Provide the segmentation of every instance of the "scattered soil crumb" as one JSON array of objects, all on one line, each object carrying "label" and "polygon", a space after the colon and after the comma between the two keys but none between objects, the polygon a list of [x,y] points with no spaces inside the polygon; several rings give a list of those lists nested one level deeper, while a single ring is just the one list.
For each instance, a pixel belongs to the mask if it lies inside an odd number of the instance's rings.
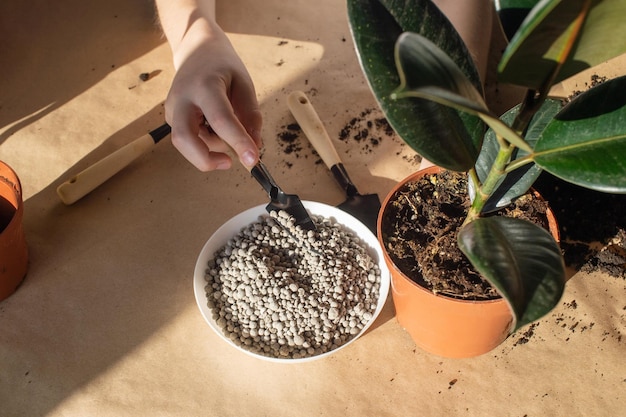
[{"label": "scattered soil crumb", "polygon": [[601,76],[597,74],[592,74],[589,82],[585,82],[585,89],[583,90],[574,90],[571,95],[567,98],[566,102],[572,101],[572,100],[585,91],[596,86],[605,82],[608,78],[605,76]]},{"label": "scattered soil crumb", "polygon": [[158,75],[163,71],[159,69],[155,69],[157,70],[152,71],[148,73],[148,72],[141,73],[139,76],[139,79],[144,82],[145,82],[157,76]]},{"label": "scattered soil crumb", "polygon": [[368,154],[372,153],[385,141],[390,140],[396,143],[401,149],[395,155],[417,168],[421,162],[421,156],[414,152],[405,153],[401,150],[407,146],[395,132],[380,109],[376,108],[367,108],[347,122],[340,132],[339,139],[347,143],[350,142],[356,146],[362,154]]},{"label": "scattered soil crumb", "polygon": [[620,228],[614,238],[609,241],[607,245],[603,247],[593,256],[589,260],[581,269],[582,271],[589,272],[596,270],[607,274],[612,277],[626,279],[626,231]]},{"label": "scattered soil crumb", "polygon": [[[309,155],[317,155],[317,152],[313,148],[304,135],[300,127],[297,123],[292,123],[287,125],[281,126],[281,130],[277,136],[279,146],[282,153],[297,158],[308,158]],[[285,160],[285,165],[289,168],[293,167],[293,163]],[[319,163],[322,160],[318,156]]]},{"label": "scattered soil crumb", "polygon": [[357,116],[352,118],[341,130],[339,135],[339,139],[345,142],[352,141],[359,145],[362,153],[371,153],[385,139],[394,137],[395,133],[385,118],[379,112],[377,115],[375,107],[363,111]]},{"label": "scattered soil crumb", "polygon": [[[356,116],[351,118],[339,132],[338,138],[345,143],[350,143],[349,152],[357,151],[364,155],[373,153],[383,141],[390,140],[396,141],[401,146],[406,146],[397,136],[379,109],[375,108],[369,108],[362,111]],[[282,154],[297,158],[307,158],[312,155],[317,158],[316,163],[322,163],[321,159],[296,122],[281,126],[277,138]],[[406,162],[419,166],[421,158],[416,154],[402,156]],[[306,92],[310,96],[317,96],[317,90],[313,88]],[[293,163],[285,161],[286,167],[291,167]]]},{"label": "scattered soil crumb", "polygon": [[[562,329],[571,333],[582,333],[588,330],[592,330],[596,324],[594,322],[590,322],[586,324],[581,322],[580,318],[572,315],[567,315],[560,313],[555,315],[555,324]],[[572,307],[572,303],[563,303],[564,307],[574,309],[578,307]],[[568,337],[564,340],[568,341],[570,338]]]},{"label": "scattered soil crumb", "polygon": [[514,346],[522,345],[528,343],[533,336],[535,330],[538,325],[539,327],[539,322],[531,323],[528,327],[521,335],[514,344]]},{"label": "scattered soil crumb", "polygon": [[[143,82],[146,82],[160,74],[163,70],[158,69],[151,72],[146,72],[139,74],[138,78]],[[127,88],[131,90],[137,87],[138,87],[137,83],[132,85]]]}]

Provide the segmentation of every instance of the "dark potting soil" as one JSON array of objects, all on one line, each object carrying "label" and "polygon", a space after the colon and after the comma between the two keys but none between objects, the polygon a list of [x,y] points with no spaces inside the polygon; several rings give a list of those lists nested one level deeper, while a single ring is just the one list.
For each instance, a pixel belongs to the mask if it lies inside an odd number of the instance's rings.
[{"label": "dark potting soil", "polygon": [[[390,205],[386,210],[382,226],[382,230],[389,255],[400,269],[416,283],[436,293],[455,298],[474,300],[494,299],[500,297],[494,288],[477,273],[469,261],[458,247],[456,239],[457,232],[464,219],[470,204],[466,189],[467,183],[466,174],[444,171],[439,174],[429,175],[417,181],[407,183],[396,194]],[[547,203],[530,195],[519,197],[511,206],[494,215],[505,215],[529,220],[546,228],[548,224],[546,216]]]},{"label": "dark potting soil", "polygon": [[9,224],[15,215],[16,209],[13,204],[3,197],[0,196],[0,232],[4,231],[4,230]]},{"label": "dark potting soil", "polygon": [[[397,136],[379,108],[367,108],[347,120],[339,132],[337,137],[340,141],[350,145],[349,152],[364,155],[372,154],[377,151],[382,143],[388,141],[393,141],[399,144],[400,148],[407,146]],[[288,168],[292,168],[295,160],[313,158],[315,164],[322,164],[323,162],[302,131],[298,123],[294,122],[280,127],[276,137],[279,149],[284,158],[283,163]],[[396,155],[400,156],[404,161],[418,167],[421,159],[416,153],[414,157],[403,155],[398,151]],[[306,92],[311,96],[315,96],[317,92],[314,88]],[[336,137],[333,132],[329,132],[332,138]]]},{"label": "dark potting soil", "polygon": [[592,190],[569,183],[544,172],[533,185],[549,203],[556,216],[560,228],[561,240],[560,245],[563,251],[566,265],[573,269],[588,272],[599,271],[613,277],[626,279],[626,209],[626,195],[620,194],[610,194]]}]

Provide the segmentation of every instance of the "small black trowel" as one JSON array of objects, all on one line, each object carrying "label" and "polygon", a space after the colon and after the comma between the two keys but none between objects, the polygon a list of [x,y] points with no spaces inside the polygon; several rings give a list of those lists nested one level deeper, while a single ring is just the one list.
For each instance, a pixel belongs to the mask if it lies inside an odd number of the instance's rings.
[{"label": "small black trowel", "polygon": [[300,198],[294,194],[286,194],[276,183],[263,163],[259,160],[257,164],[250,171],[252,175],[262,186],[268,194],[270,201],[266,208],[269,214],[273,211],[278,212],[282,210],[286,212],[295,219],[295,226],[300,226],[305,230],[316,230],[315,224],[309,215]]}]

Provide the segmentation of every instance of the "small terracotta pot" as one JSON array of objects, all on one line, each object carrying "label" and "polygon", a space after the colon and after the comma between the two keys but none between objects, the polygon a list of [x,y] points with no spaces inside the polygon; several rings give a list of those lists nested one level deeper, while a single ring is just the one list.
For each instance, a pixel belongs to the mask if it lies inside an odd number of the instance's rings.
[{"label": "small terracotta pot", "polygon": [[23,228],[23,215],[24,211],[21,186],[17,174],[8,166],[0,161],[0,302],[13,294],[26,275],[28,264],[28,251]]},{"label": "small terracotta pot", "polygon": [[[398,189],[405,183],[417,180],[423,176],[438,173],[442,168],[432,166],[412,174],[398,183],[387,196],[382,205],[377,224],[378,240],[383,249],[383,254],[391,274],[392,296],[399,324],[407,331],[418,346],[429,352],[443,357],[456,358],[474,357],[488,352],[500,345],[509,336],[513,320],[513,316],[505,300],[501,299],[482,301],[461,300],[435,294],[416,283],[399,270],[388,255],[381,231],[382,219],[390,200]],[[558,241],[559,232],[553,213],[549,211],[550,231]]]}]

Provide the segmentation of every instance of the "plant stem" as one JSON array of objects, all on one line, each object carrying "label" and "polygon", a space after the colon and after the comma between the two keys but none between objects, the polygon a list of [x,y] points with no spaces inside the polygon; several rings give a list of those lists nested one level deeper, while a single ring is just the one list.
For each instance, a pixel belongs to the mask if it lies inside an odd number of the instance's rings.
[{"label": "plant stem", "polygon": [[525,165],[533,162],[533,160],[532,155],[528,155],[523,157],[516,159],[507,165],[505,172],[507,174]]},{"label": "plant stem", "polygon": [[[474,182],[477,186],[476,194],[463,224],[466,224],[479,217],[486,203],[500,182],[501,178],[507,174],[511,170],[508,165],[511,159],[512,153],[517,148],[499,135],[495,135],[500,148],[493,164],[483,184],[480,184],[477,177]],[[542,92],[539,93],[535,90],[529,90],[515,119],[512,124],[511,128],[522,137],[529,125],[532,118],[540,108],[548,93]],[[518,167],[532,161],[530,160],[520,160],[513,163]]]},{"label": "plant stem", "polygon": [[[470,171],[471,179],[477,187],[475,196],[463,225],[468,223],[480,216],[482,210],[500,182],[501,178],[514,169],[527,163],[532,162],[531,158],[522,158],[514,162],[509,166],[513,152],[517,148],[499,135],[495,135],[500,148],[493,164],[483,184],[480,183],[474,170]],[[528,90],[519,111],[512,124],[511,127],[520,137],[524,137],[526,131],[532,119],[546,99],[550,87],[563,64],[569,52],[563,55],[563,59],[557,63],[551,74],[546,78],[541,86],[536,90],[534,89]],[[581,19],[578,20],[578,31],[582,23],[584,14],[581,13]]]},{"label": "plant stem", "polygon": [[475,186],[475,189],[478,193],[479,188],[481,187],[481,183],[479,178],[475,167],[473,167],[469,170],[469,174],[470,180]]},{"label": "plant stem", "polygon": [[[501,178],[506,174],[506,168],[512,154],[516,147],[499,138],[498,141],[501,145],[494,162],[483,184],[477,187],[476,194],[467,216],[463,224],[465,225],[480,216],[481,211],[491,195],[492,195],[499,183]],[[477,180],[475,184],[480,184]]]}]

